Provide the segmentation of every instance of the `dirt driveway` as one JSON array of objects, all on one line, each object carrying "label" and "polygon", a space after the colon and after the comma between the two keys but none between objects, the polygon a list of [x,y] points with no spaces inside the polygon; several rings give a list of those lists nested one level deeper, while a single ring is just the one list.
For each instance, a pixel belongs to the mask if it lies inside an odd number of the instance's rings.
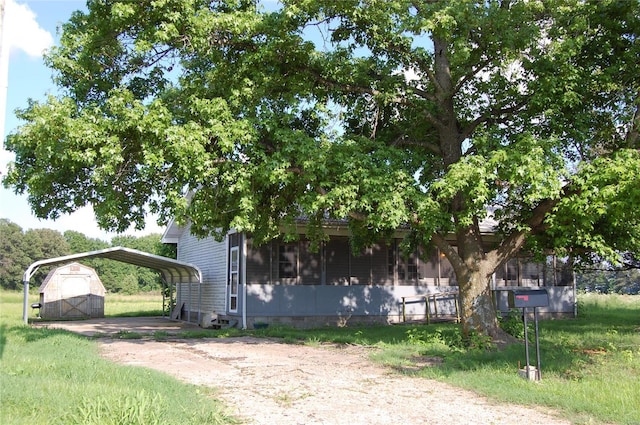
[{"label": "dirt driveway", "polygon": [[[165,341],[145,339],[133,340],[104,338],[99,340],[103,357],[119,363],[157,369],[190,383],[215,387],[219,389],[218,397],[225,402],[233,414],[244,419],[250,424],[272,425],[307,424],[357,425],[390,424],[539,424],[554,425],[571,423],[552,417],[552,412],[520,406],[495,403],[473,393],[430,380],[402,375],[397,372],[370,362],[367,358],[373,348],[350,346],[323,345],[318,347],[284,344],[276,340],[249,337],[204,339],[180,339],[179,334]],[[85,322],[68,322],[59,326],[85,334],[91,333]],[[102,323],[102,334],[107,325]]]}]

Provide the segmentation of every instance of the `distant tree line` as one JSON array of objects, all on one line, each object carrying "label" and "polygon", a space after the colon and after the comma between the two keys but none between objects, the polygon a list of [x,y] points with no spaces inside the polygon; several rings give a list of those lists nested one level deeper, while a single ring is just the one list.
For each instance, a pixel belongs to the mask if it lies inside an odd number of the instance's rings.
[{"label": "distant tree line", "polygon": [[[172,258],[176,257],[175,246],[161,243],[161,235],[155,234],[140,237],[128,236],[118,236],[111,239],[110,243],[96,238],[90,238],[80,232],[71,230],[61,233],[55,230],[45,228],[24,230],[18,225],[7,219],[0,219],[0,288],[14,290],[23,288],[22,277],[27,267],[35,261],[78,253],[103,249],[118,246],[128,247],[153,254]],[[108,292],[115,293],[130,294],[147,291],[160,290],[162,286],[159,274],[153,270],[106,259],[90,259],[79,262],[95,269]],[[41,267],[32,278],[31,283],[34,288],[38,288],[52,267]]]},{"label": "distant tree line", "polygon": [[578,289],[588,292],[607,293],[630,294],[636,295],[640,294],[640,269],[634,268],[626,270],[607,270],[603,264],[603,268],[599,270],[585,270],[578,272],[576,276]]}]

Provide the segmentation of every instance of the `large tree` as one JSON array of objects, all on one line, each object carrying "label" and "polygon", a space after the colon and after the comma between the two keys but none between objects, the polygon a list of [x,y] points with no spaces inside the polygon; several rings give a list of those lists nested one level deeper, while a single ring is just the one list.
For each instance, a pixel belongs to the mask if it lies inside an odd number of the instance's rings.
[{"label": "large tree", "polygon": [[21,227],[14,223],[6,219],[2,218],[0,221],[0,287],[7,289],[16,289],[21,287],[22,283],[22,279],[24,271],[32,261],[27,252],[28,248],[24,239],[24,235]]},{"label": "large tree", "polygon": [[[460,289],[464,330],[496,336],[499,332],[488,284],[495,269],[521,250],[553,249],[615,261],[625,253],[638,253],[640,244],[639,68],[639,6],[637,1],[582,0],[476,1],[400,0],[290,0],[278,5],[247,0],[187,0],[125,1],[95,0],[62,27],[61,44],[46,56],[61,92],[43,102],[32,102],[17,114],[25,123],[8,139],[7,146],[17,157],[4,183],[26,193],[37,216],[54,218],[90,202],[102,227],[123,231],[133,222],[142,227],[146,210],[190,224],[196,235],[220,235],[231,227],[251,232],[258,241],[272,238],[299,218],[306,217],[311,238],[322,239],[322,221],[327,218],[348,219],[356,241],[364,243],[386,236],[402,225],[410,230],[409,242],[436,245],[452,263]],[[479,223],[497,219],[496,236],[484,241]]]},{"label": "large tree", "polygon": [[[23,274],[28,266],[35,261],[47,258],[56,257],[70,254],[70,246],[59,232],[49,229],[30,229],[24,232],[20,226],[2,217],[0,221],[0,287],[8,289],[17,289],[22,287]],[[34,278],[38,284],[42,283],[50,268],[44,267],[35,274]]]}]

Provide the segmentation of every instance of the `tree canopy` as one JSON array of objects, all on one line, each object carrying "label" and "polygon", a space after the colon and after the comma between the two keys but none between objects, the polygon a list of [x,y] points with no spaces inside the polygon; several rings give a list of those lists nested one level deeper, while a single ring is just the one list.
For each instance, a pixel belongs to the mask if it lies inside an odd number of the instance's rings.
[{"label": "tree canopy", "polygon": [[[0,287],[6,289],[22,289],[23,275],[28,266],[39,260],[104,249],[113,246],[123,246],[175,259],[175,254],[169,245],[161,244],[159,234],[153,234],[140,237],[124,236],[114,237],[110,243],[99,239],[89,238],[78,231],[65,231],[64,234],[52,229],[30,229],[25,231],[19,226],[6,219],[0,219]],[[134,293],[161,289],[160,277],[156,271],[106,259],[84,259],[82,263],[95,269],[106,289],[113,293]],[[52,267],[46,266],[39,269],[32,279],[40,285]]]},{"label": "tree canopy", "polygon": [[[324,218],[348,219],[355,239],[363,244],[385,236],[402,225],[410,230],[409,242],[437,245],[453,265],[460,288],[464,330],[498,335],[488,282],[493,271],[520,250],[552,249],[588,259],[620,261],[623,255],[640,252],[640,144],[639,5],[637,1],[587,0],[498,1],[333,0],[283,1],[276,6],[249,0],[172,0],[138,1],[88,1],[88,12],[76,12],[62,28],[61,44],[46,56],[62,94],[40,102],[33,101],[16,113],[25,122],[6,142],[17,158],[3,182],[20,193],[27,192],[36,215],[52,218],[91,203],[102,227],[123,231],[133,222],[141,228],[146,210],[159,214],[161,222],[173,217],[199,235],[223,235],[230,227],[250,232],[257,241],[275,237],[301,216],[307,218],[309,236],[320,241]],[[496,219],[495,237],[488,241],[480,230],[480,223]]]}]

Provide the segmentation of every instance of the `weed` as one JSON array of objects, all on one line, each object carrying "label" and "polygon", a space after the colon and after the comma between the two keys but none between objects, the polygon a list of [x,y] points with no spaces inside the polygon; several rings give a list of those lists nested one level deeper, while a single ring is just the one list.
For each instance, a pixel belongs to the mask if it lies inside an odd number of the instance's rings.
[{"label": "weed", "polygon": [[116,401],[102,397],[83,397],[81,402],[77,408],[69,416],[65,418],[65,423],[74,423],[90,425],[159,425],[162,421],[162,411],[165,407],[165,403],[159,395],[151,396],[144,391],[139,391],[132,396],[128,395],[121,398],[116,398]]},{"label": "weed", "polygon": [[118,339],[141,339],[144,337],[141,333],[129,331],[117,331],[113,336],[113,338]]},{"label": "weed", "polygon": [[153,334],[153,338],[158,341],[165,340],[168,338],[169,338],[170,334],[166,331],[155,331]]}]

